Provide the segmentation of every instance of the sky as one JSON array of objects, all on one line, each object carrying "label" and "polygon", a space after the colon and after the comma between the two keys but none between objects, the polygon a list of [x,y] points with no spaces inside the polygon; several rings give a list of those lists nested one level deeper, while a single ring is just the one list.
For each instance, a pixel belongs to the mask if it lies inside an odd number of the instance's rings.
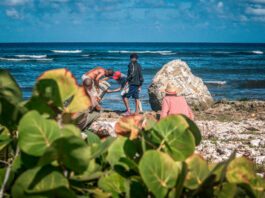
[{"label": "sky", "polygon": [[166,0],[0,0],[0,42],[248,42],[265,43],[265,0]]}]

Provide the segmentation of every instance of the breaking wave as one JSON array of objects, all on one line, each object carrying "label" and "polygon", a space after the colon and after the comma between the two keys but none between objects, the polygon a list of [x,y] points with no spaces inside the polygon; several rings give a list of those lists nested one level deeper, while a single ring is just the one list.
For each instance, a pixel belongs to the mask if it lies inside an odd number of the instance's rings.
[{"label": "breaking wave", "polygon": [[4,58],[0,57],[0,60],[3,61],[11,61],[15,62],[24,61],[51,61],[54,59],[43,59],[39,58],[35,59],[29,59],[15,58]]},{"label": "breaking wave", "polygon": [[45,58],[48,56],[46,55],[15,55],[15,57],[24,58],[34,58],[32,59],[36,58],[35,59]]},{"label": "breaking wave", "polygon": [[226,81],[205,81],[205,84],[218,85],[225,85],[226,83]]},{"label": "breaking wave", "polygon": [[258,51],[252,51],[252,53],[257,54],[264,54],[262,53],[264,52],[260,51],[256,50]]},{"label": "breaking wave", "polygon": [[131,53],[146,54],[157,54],[166,55],[170,55],[177,54],[172,52],[173,51],[128,51],[124,50],[118,51],[111,51],[111,50],[107,52],[112,53]]},{"label": "breaking wave", "polygon": [[82,50],[51,50],[52,52],[57,53],[82,53]]}]

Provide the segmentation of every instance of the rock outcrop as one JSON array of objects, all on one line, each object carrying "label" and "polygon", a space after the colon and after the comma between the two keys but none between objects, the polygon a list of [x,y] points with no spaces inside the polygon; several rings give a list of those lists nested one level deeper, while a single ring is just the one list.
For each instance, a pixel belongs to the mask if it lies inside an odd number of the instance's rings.
[{"label": "rock outcrop", "polygon": [[162,68],[156,75],[153,79],[151,84],[148,89],[149,95],[149,99],[151,106],[152,110],[156,111],[161,110],[161,104],[163,99],[165,95],[164,91],[168,83],[169,82],[173,82],[176,87],[183,88],[183,91],[179,95],[185,96],[187,100],[188,104],[198,109],[205,109],[211,105],[213,101],[212,97],[206,86],[203,82],[202,79],[193,75],[188,65],[184,61],[178,60],[174,60],[162,66]]}]

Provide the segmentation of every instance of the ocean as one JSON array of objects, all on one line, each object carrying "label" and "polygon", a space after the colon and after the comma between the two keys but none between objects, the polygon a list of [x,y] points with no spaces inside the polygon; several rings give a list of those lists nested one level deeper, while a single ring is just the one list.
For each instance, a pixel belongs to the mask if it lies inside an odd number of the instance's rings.
[{"label": "ocean", "polygon": [[[59,68],[67,68],[74,74],[80,84],[81,82],[81,76],[92,68],[97,67],[111,68],[126,74],[129,61],[129,55],[133,52],[138,53],[139,57],[139,62],[143,68],[144,82],[141,95],[141,99],[144,110],[151,110],[148,99],[148,88],[153,78],[163,65],[172,60],[176,59],[180,59],[186,62],[190,67],[193,74],[201,78],[207,86],[214,99],[218,100],[224,98],[228,100],[251,99],[265,100],[265,44],[245,44],[223,43],[0,43],[0,67],[9,70],[16,79],[23,91],[23,98],[27,99],[31,96],[32,88],[38,76],[44,71]],[[109,108],[115,110],[125,110],[119,92],[105,95],[102,105],[105,108]],[[118,87],[117,83],[113,80],[110,80],[112,90]]]}]

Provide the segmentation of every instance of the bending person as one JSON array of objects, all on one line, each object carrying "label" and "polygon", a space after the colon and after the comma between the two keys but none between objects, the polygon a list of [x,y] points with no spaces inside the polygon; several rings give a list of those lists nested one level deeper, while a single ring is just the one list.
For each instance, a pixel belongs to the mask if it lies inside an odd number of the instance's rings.
[{"label": "bending person", "polygon": [[184,96],[177,96],[177,94],[181,92],[184,89],[180,88],[176,88],[173,83],[168,83],[166,90],[165,89],[166,95],[164,99],[163,98],[162,106],[162,110],[160,118],[163,118],[169,115],[176,114],[183,114],[185,115],[192,120],[194,119],[194,116],[189,106],[188,105]]}]

